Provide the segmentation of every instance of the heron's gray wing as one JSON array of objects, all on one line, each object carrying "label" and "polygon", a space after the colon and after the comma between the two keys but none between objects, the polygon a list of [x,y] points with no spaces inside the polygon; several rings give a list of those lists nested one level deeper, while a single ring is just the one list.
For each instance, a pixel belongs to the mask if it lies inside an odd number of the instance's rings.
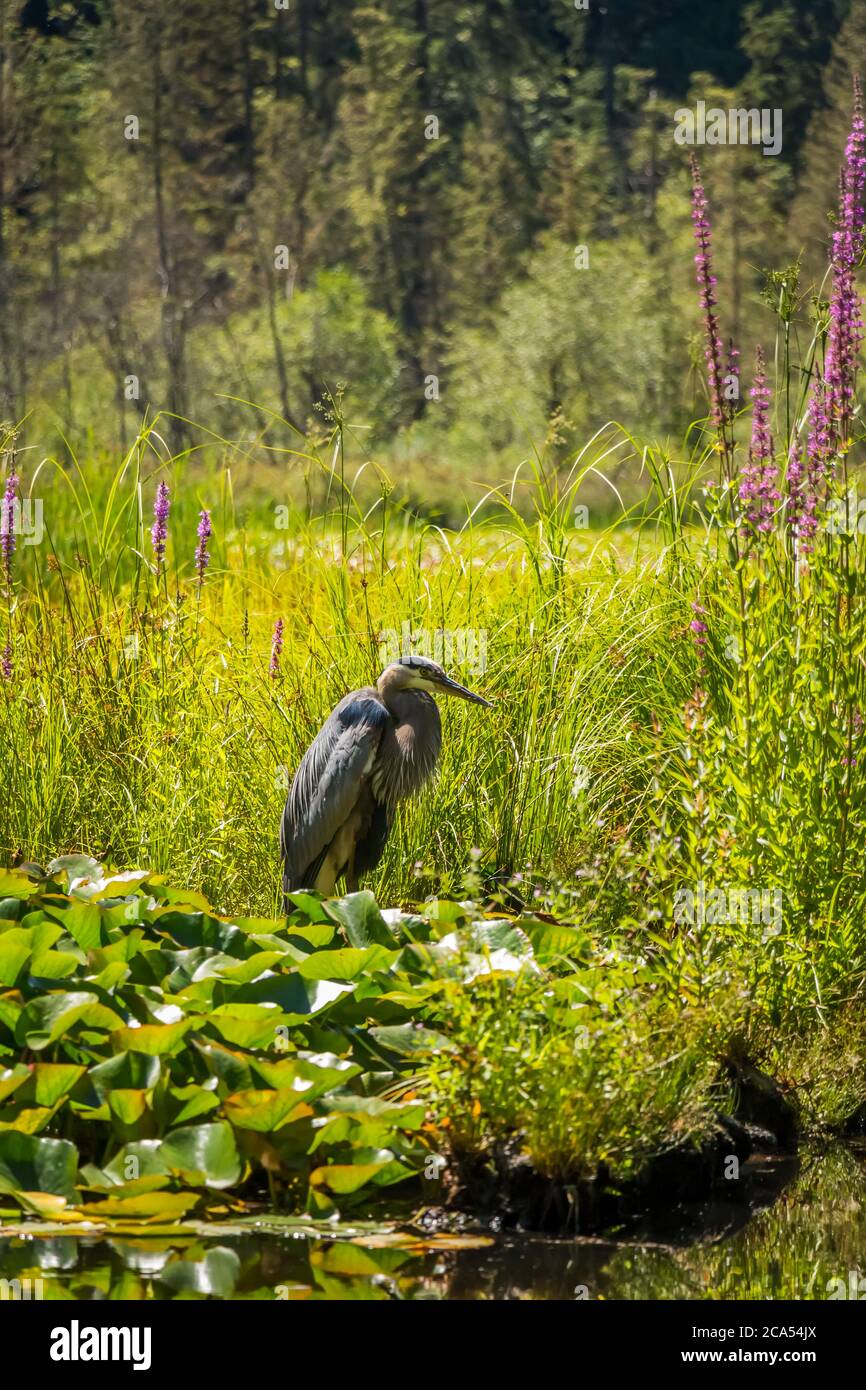
[{"label": "heron's gray wing", "polygon": [[305,883],[310,869],[320,858],[357,803],[365,778],[372,768],[382,735],[391,716],[373,691],[346,697],[332,713],[304,755],[289,792],[281,826],[280,844],[284,865],[284,882],[288,891]]}]

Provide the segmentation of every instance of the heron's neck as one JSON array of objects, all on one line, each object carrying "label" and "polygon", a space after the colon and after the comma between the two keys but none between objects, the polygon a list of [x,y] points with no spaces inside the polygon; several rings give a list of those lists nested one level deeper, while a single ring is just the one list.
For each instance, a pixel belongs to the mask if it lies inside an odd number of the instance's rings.
[{"label": "heron's neck", "polygon": [[403,724],[419,728],[439,714],[436,703],[431,695],[423,691],[408,689],[394,689],[385,693],[379,688],[385,704],[398,726]]},{"label": "heron's neck", "polygon": [[396,699],[401,696],[411,694],[401,682],[404,678],[401,672],[388,667],[380,676],[377,682],[377,689],[379,694],[389,711],[397,718],[396,712],[393,706]]}]

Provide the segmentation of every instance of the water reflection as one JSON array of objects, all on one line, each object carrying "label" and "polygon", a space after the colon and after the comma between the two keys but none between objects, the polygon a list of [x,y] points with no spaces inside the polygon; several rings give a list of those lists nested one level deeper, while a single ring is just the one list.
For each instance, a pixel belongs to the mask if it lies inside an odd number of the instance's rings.
[{"label": "water reflection", "polygon": [[703,1204],[675,1204],[665,1217],[604,1239],[549,1239],[514,1235],[486,1239],[435,1237],[373,1227],[347,1228],[335,1238],[292,1232],[288,1223],[266,1221],[267,1231],[236,1224],[211,1235],[99,1239],[69,1236],[5,1237],[0,1243],[0,1295],[12,1296],[30,1285],[32,1296],[57,1299],[215,1298],[220,1299],[683,1299],[818,1298],[858,1295],[861,1269],[866,1270],[866,1158],[862,1149],[838,1148],[805,1154],[799,1161],[765,1161],[751,1166],[748,1201],[738,1200],[739,1184],[730,1200]]}]

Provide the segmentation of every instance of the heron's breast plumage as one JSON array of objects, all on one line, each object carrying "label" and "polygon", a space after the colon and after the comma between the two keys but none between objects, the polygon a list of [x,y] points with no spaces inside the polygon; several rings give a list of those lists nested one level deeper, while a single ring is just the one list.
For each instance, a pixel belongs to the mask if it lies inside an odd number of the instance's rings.
[{"label": "heron's breast plumage", "polygon": [[403,691],[391,697],[389,704],[390,721],[384,728],[371,773],[371,785],[376,800],[390,806],[419,792],[435,772],[441,747],[441,721],[435,700],[423,691]]}]

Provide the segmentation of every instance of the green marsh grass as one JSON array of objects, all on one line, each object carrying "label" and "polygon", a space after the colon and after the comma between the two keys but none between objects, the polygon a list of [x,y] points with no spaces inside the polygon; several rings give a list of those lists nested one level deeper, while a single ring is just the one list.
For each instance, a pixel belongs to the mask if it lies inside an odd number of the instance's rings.
[{"label": "green marsh grass", "polygon": [[[664,556],[629,533],[614,541],[564,526],[559,503],[529,524],[514,509],[496,524],[470,517],[460,531],[448,532],[381,499],[363,511],[335,478],[343,505],[313,517],[272,504],[238,506],[230,469],[195,486],[191,460],[160,459],[160,443],[151,430],[115,472],[44,462],[28,488],[43,504],[45,535],[41,546],[18,545],[8,606],[14,666],[0,737],[10,777],[0,836],[7,859],[44,860],[59,852],[84,850],[113,863],[145,863],[205,892],[226,908],[268,912],[276,905],[276,832],[288,778],[325,715],[347,690],[376,680],[390,634],[410,633],[434,644],[438,633],[452,634],[459,674],[496,702],[486,714],[449,703],[441,773],[433,789],[403,813],[374,887],[385,900],[414,898],[438,885],[457,886],[474,846],[487,876],[574,876],[590,847],[624,831],[641,814],[659,727],[669,730],[693,680],[682,598],[659,581]],[[158,576],[153,573],[149,528],[156,479],[168,480],[172,496],[167,564]],[[198,510],[207,504],[213,515],[212,561],[199,591],[192,568]],[[268,677],[271,632],[278,617],[286,624],[279,676]],[[467,633],[470,660],[459,666],[460,634]]]}]

